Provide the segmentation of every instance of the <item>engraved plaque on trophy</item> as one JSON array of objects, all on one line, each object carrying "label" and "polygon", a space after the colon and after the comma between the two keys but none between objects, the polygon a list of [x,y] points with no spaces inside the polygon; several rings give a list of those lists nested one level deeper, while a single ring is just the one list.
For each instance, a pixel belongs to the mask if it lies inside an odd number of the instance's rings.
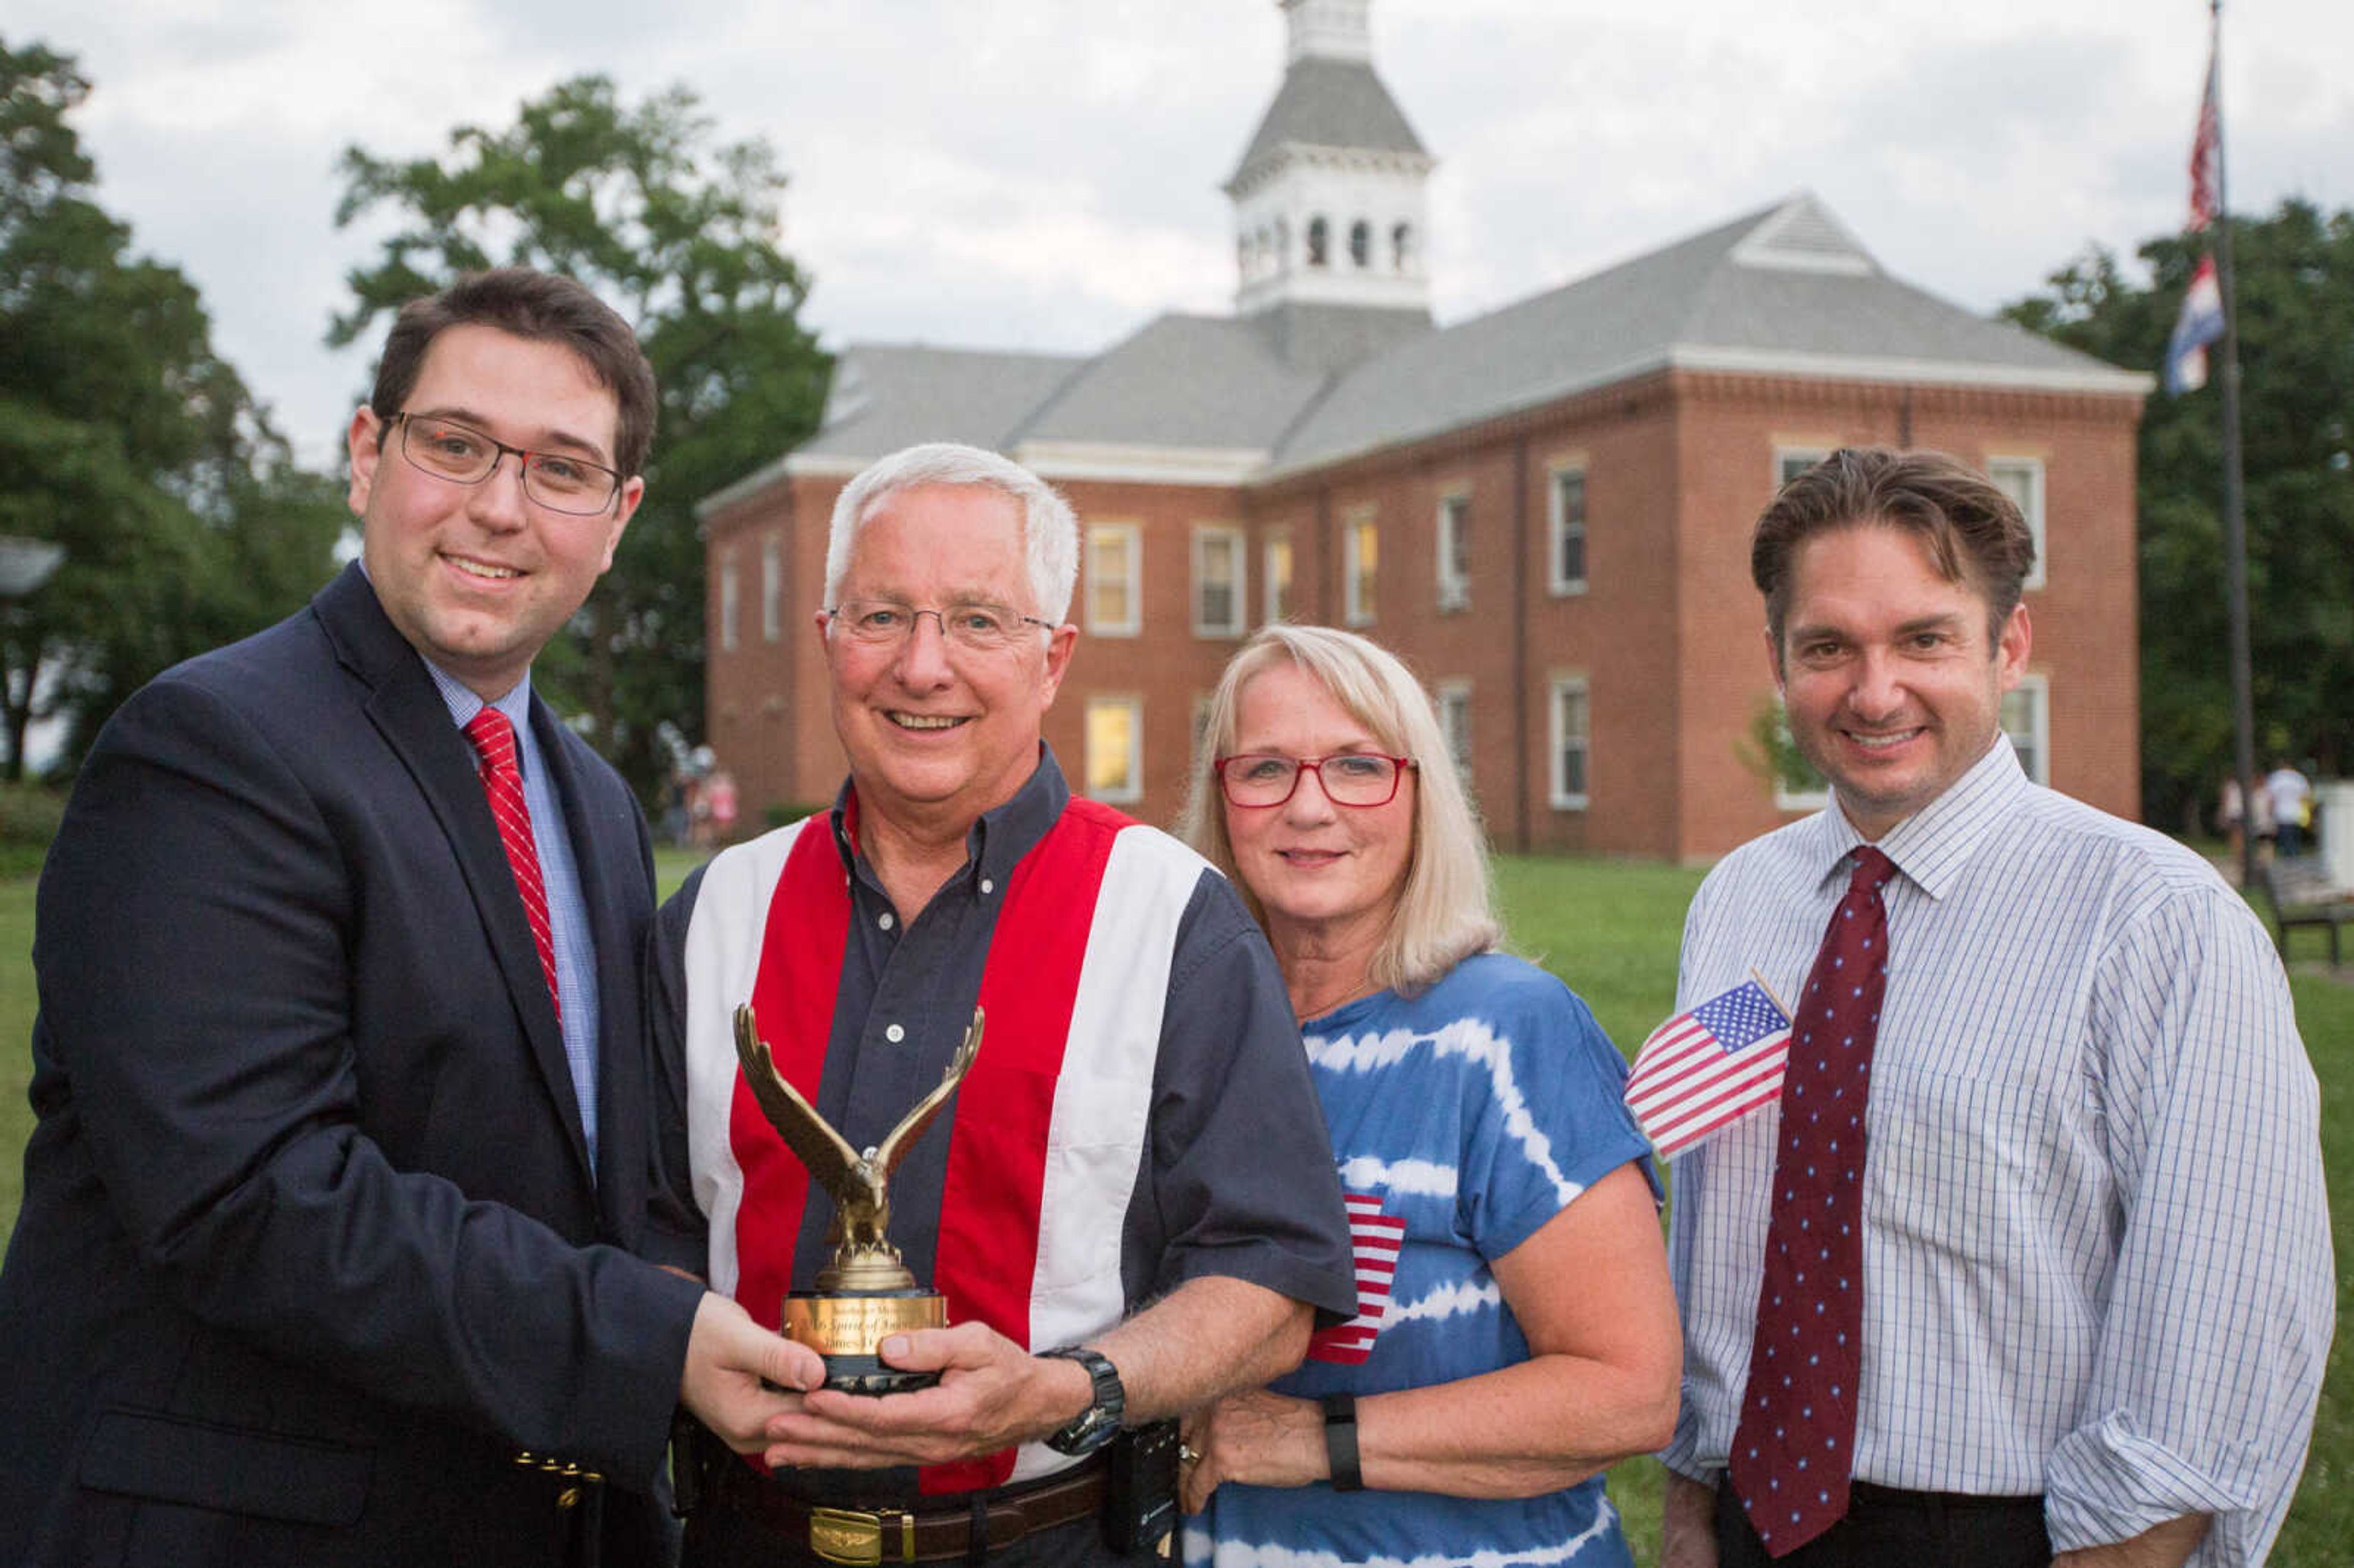
[{"label": "engraved plaque on trophy", "polygon": [[931,1386],[938,1374],[894,1369],[882,1364],[877,1348],[891,1334],[947,1325],[946,1299],[917,1282],[885,1234],[889,1216],[886,1185],[892,1171],[951,1098],[980,1049],[985,1015],[978,1008],[939,1085],[909,1109],[879,1146],[854,1150],[777,1070],[748,1002],[734,1014],[738,1055],[754,1098],[790,1150],[835,1204],[826,1239],[835,1249],[810,1290],[791,1290],[783,1301],[782,1336],[814,1349],[826,1360],[826,1386],[856,1393],[883,1394]]}]

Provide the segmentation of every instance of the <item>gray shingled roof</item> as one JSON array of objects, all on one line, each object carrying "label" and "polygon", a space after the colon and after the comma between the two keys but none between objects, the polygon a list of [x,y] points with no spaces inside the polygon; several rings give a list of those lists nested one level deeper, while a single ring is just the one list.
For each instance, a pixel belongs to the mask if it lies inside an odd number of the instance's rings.
[{"label": "gray shingled roof", "polygon": [[1280,447],[1274,466],[1286,471],[1435,433],[1675,363],[1719,363],[1793,369],[1807,359],[1856,361],[1952,367],[2021,379],[2105,379],[2128,391],[2134,379],[2102,362],[2005,323],[1983,318],[1885,275],[1811,196],[1802,196],[1584,280],[1400,344],[1351,370]]},{"label": "gray shingled roof", "polygon": [[1013,440],[1268,450],[1325,383],[1324,376],[1286,366],[1250,321],[1171,313],[1159,317],[1069,377],[1015,434]]},{"label": "gray shingled roof", "polygon": [[[952,439],[1006,451],[1025,441],[1271,453],[1267,471],[1292,471],[1426,436],[1675,365],[1840,376],[2014,383],[2119,392],[2147,391],[2148,380],[1890,279],[1819,201],[1803,195],[1600,273],[1447,328],[1416,331],[1332,377],[1282,350],[1278,318],[1163,315],[1097,357],[979,352],[856,344],[841,352],[822,429],[791,456],[863,462],[917,441]],[[705,500],[707,509],[759,486],[773,466]]]},{"label": "gray shingled roof", "polygon": [[838,356],[822,429],[796,450],[801,454],[869,460],[920,441],[952,440],[987,448],[1009,446],[1014,429],[1076,371],[1092,363],[1087,356],[861,344],[848,346]]},{"label": "gray shingled roof", "polygon": [[1369,63],[1310,56],[1295,60],[1228,183],[1228,189],[1288,143],[1428,155],[1405,115]]}]

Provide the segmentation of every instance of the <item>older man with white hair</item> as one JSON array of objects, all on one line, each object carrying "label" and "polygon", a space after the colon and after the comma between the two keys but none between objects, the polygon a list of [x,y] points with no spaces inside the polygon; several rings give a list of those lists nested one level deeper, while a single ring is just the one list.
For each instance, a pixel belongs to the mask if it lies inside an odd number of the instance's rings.
[{"label": "older man with white hair", "polygon": [[815,615],[849,776],[833,810],[724,853],[692,878],[663,910],[653,948],[655,1031],[667,1092],[664,1220],[720,1288],[770,1322],[787,1287],[808,1286],[830,1255],[831,1207],[748,1098],[731,1030],[737,1005],[751,1001],[779,1070],[854,1148],[871,1148],[940,1079],[978,1003],[987,1014],[983,1045],[948,1114],[917,1140],[892,1177],[890,1236],[914,1273],[947,1297],[951,1326],[896,1334],[878,1348],[889,1367],[939,1373],[935,1387],[872,1397],[823,1388],[821,1358],[803,1348],[799,1408],[771,1423],[764,1473],[720,1457],[687,1532],[690,1563],[930,1559],[1061,1563],[1110,1560],[1140,1510],[1128,1475],[1111,1476],[1110,1439],[1296,1365],[1317,1314],[1345,1319],[1357,1301],[1344,1207],[1286,991],[1265,941],[1231,885],[1175,840],[1072,794],[1041,731],[1078,638],[1065,620],[1078,565],[1076,519],[1052,488],[1001,455],[938,443],[885,457],[845,487],[832,514],[824,607]]}]

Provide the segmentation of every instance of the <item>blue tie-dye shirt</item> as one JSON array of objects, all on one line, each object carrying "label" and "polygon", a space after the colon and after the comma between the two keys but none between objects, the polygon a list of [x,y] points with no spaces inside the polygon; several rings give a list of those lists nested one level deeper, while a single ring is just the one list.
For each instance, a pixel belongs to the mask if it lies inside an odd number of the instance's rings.
[{"label": "blue tie-dye shirt", "polygon": [[[1416,999],[1384,991],[1308,1023],[1303,1030],[1358,1240],[1361,1315],[1353,1324],[1319,1333],[1308,1361],[1273,1387],[1301,1398],[1345,1390],[1363,1395],[1453,1382],[1527,1360],[1529,1348],[1489,1268],[1603,1176],[1648,1150],[1620,1097],[1627,1067],[1583,1003],[1554,978],[1521,959],[1491,954],[1468,959]],[[1599,1476],[1572,1488],[1528,1499],[1473,1499],[1419,1493],[1221,1486],[1204,1514],[1186,1520],[1185,1561],[1227,1568],[1339,1568],[1344,1564],[1628,1565],[1628,1552]]]}]

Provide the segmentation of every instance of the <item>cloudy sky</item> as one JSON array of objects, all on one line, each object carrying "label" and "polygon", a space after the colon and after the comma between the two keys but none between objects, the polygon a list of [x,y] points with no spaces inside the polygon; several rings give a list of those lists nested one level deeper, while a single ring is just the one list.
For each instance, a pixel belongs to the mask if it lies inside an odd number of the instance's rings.
[{"label": "cloudy sky", "polygon": [[[437,153],[454,123],[507,124],[521,100],[580,71],[610,72],[631,100],[674,82],[697,91],[726,136],[769,139],[790,175],[784,245],[815,277],[806,315],[831,345],[859,339],[1065,350],[1097,349],[1163,309],[1225,310],[1233,288],[1228,206],[1219,191],[1280,79],[1285,28],[1275,0],[404,0],[382,6],[268,0],[12,0],[5,37],[72,53],[96,88],[77,123],[100,165],[101,202],[133,225],[139,248],[191,273],[216,315],[217,340],[311,459],[327,458],[374,353],[321,346],[346,270],[369,258],[373,232],[334,228],[334,160],[346,144],[400,157]],[[1433,154],[1431,261],[1439,318],[1459,320],[1807,189],[1819,193],[1895,274],[1979,311],[2017,297],[2094,242],[2123,251],[2179,223],[2208,26],[2204,0],[1373,0],[1376,65]],[[2235,0],[2227,18],[2225,90],[2233,207],[2266,210],[2286,195],[2354,207],[2354,6],[2346,0]]]}]

